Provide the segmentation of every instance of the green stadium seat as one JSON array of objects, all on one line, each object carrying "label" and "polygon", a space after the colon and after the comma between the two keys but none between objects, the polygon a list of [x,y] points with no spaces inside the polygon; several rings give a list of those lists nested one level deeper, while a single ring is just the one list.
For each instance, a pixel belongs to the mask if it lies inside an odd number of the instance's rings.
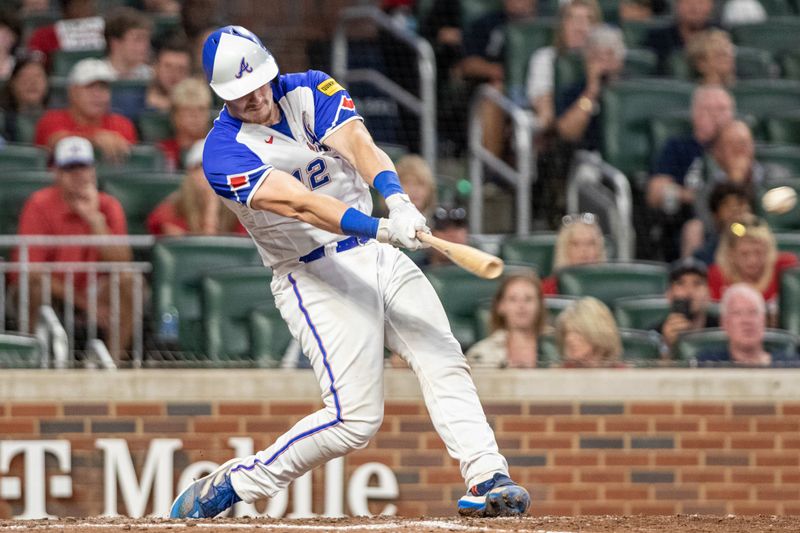
[{"label": "green stadium seat", "polygon": [[774,115],[767,117],[764,121],[766,132],[766,138],[771,143],[800,145],[800,108],[792,110],[780,109]]},{"label": "green stadium seat", "polygon": [[99,162],[97,166],[99,175],[105,174],[113,172],[126,171],[164,171],[166,168],[165,160],[163,152],[156,145],[142,144],[132,145],[130,154],[126,160],[120,163],[115,163],[98,158]]},{"label": "green stadium seat", "polygon": [[651,163],[650,124],[651,119],[669,113],[688,110],[693,87],[690,83],[677,80],[654,79],[622,81],[606,89],[603,93],[601,119],[602,150],[604,159],[627,175],[635,180],[637,173],[646,172]]},{"label": "green stadium seat", "polygon": [[[780,68],[769,51],[739,45],[736,49],[736,74],[739,80],[746,79],[764,80],[777,78],[780,73]],[[681,51],[672,54],[668,60],[668,68],[671,76],[685,80],[697,80],[700,76],[689,63],[685,53]]]},{"label": "green stadium seat", "polygon": [[547,309],[550,321],[554,323],[559,314],[580,298],[573,296],[566,296],[560,295],[558,296],[546,296],[544,299],[545,308]]},{"label": "green stadium seat", "polygon": [[773,17],[790,16],[794,14],[790,1],[792,0],[759,0],[759,2],[764,8],[769,17]]},{"label": "green stadium seat", "polygon": [[501,246],[501,256],[506,262],[526,263],[534,265],[539,276],[543,278],[549,276],[552,269],[554,250],[557,234],[553,232],[535,232],[523,237],[513,237],[504,241]]},{"label": "green stadium seat", "polygon": [[453,333],[465,350],[477,340],[477,325],[476,308],[482,300],[490,299],[494,294],[498,285],[498,281],[479,278],[454,265],[427,268],[424,272],[438,294],[447,314]]},{"label": "green stadium seat", "polygon": [[650,134],[652,149],[652,153],[654,158],[658,156],[668,140],[673,137],[682,137],[692,135],[693,131],[690,110],[665,114],[661,116],[656,116],[650,120]]},{"label": "green stadium seat", "polygon": [[780,60],[783,77],[787,79],[800,80],[800,51],[795,50],[784,53]]},{"label": "green stadium seat", "polygon": [[624,21],[621,26],[626,46],[629,48],[636,48],[644,46],[648,34],[650,30],[669,26],[672,22],[672,18],[668,16],[663,16],[641,21]]},{"label": "green stadium seat", "polygon": [[215,361],[242,360],[252,360],[250,329],[250,315],[255,307],[273,299],[269,286],[271,279],[271,272],[261,266],[228,268],[207,273],[202,279],[203,301],[203,320],[205,339],[205,356]]},{"label": "green stadium seat", "polygon": [[488,14],[494,12],[501,11],[503,8],[502,0],[459,0],[461,5],[462,28],[468,32],[475,21]]},{"label": "green stadium seat", "polygon": [[176,15],[166,14],[160,14],[153,16],[153,25],[152,42],[160,42],[166,37],[181,29],[180,28],[180,17]]},{"label": "green stadium seat", "polygon": [[15,120],[15,139],[17,143],[33,144],[35,137],[36,126],[43,113],[21,113],[16,115]]},{"label": "green stadium seat", "polygon": [[18,220],[25,202],[32,193],[53,184],[54,178],[52,174],[46,170],[23,171],[5,172],[0,181],[0,234],[13,234],[17,233]]},{"label": "green stadium seat", "polygon": [[792,80],[744,80],[738,82],[731,91],[735,99],[739,113],[750,114],[760,120],[774,114],[778,110],[788,110],[800,108],[800,82]]},{"label": "green stadium seat", "polygon": [[25,170],[46,169],[49,157],[48,151],[42,147],[25,144],[8,143],[0,149],[0,171],[7,172],[11,170]]},{"label": "green stadium seat", "polygon": [[552,44],[556,20],[551,18],[538,18],[530,20],[509,23],[506,27],[505,56],[506,88],[509,94],[521,96],[526,94],[525,90],[527,78],[528,65],[533,52],[539,48]]},{"label": "green stadium seat", "polygon": [[[792,209],[785,213],[780,214],[768,212],[763,212],[762,215],[770,227],[774,231],[795,231],[800,229],[800,202],[797,202]],[[794,181],[792,182],[786,181],[779,184],[791,187],[800,195],[800,181]],[[761,209],[761,200],[757,204]],[[778,183],[774,183],[773,185],[778,185]]]},{"label": "green stadium seat", "polygon": [[641,295],[660,294],[664,293],[667,287],[667,268],[665,264],[638,262],[620,263],[612,262],[573,266],[562,269],[556,274],[558,279],[559,293],[564,295],[581,296],[592,296],[604,302],[608,307],[613,307],[613,301],[619,298]]},{"label": "green stadium seat", "polygon": [[206,272],[227,267],[238,267],[261,264],[258,252],[250,239],[243,237],[182,237],[159,239],[153,248],[152,259],[153,268],[152,287],[154,327],[158,341],[170,343],[175,340],[166,338],[159,329],[162,316],[176,313],[179,321],[178,346],[185,351],[200,353],[204,347],[202,325],[201,281]]},{"label": "green stadium seat", "polygon": [[800,335],[800,268],[795,267],[787,270],[782,273],[780,285],[780,300],[779,323],[782,328],[796,335]]},{"label": "green stadium seat", "polygon": [[31,335],[0,333],[0,368],[34,368],[41,367],[44,354],[40,341],[35,337]]},{"label": "green stadium seat", "polygon": [[554,334],[544,334],[539,337],[538,342],[537,366],[542,368],[557,367],[561,365],[561,359]]},{"label": "green stadium seat", "polygon": [[800,32],[800,17],[772,17],[760,23],[737,26],[731,29],[733,40],[737,45],[765,49],[778,58],[783,53],[797,49],[797,36]]},{"label": "green stadium seat", "polygon": [[661,335],[654,331],[648,331],[636,329],[620,328],[620,333],[623,349],[623,361],[636,366],[644,367],[655,366],[661,360],[661,350],[663,342]]},{"label": "green stadium seat", "polygon": [[101,58],[105,55],[103,50],[90,50],[68,51],[60,50],[53,53],[52,58],[52,75],[67,77],[75,64],[83,59],[92,58]]},{"label": "green stadium seat", "polygon": [[22,28],[22,35],[28,36],[35,30],[41,27],[53,24],[61,18],[61,13],[54,10],[52,11],[30,13],[21,18]]},{"label": "green stadium seat", "polygon": [[653,51],[642,48],[629,48],[626,52],[623,74],[628,78],[645,77],[651,77],[657,75],[657,56]]},{"label": "green stadium seat", "polygon": [[486,338],[490,333],[491,305],[493,299],[485,299],[478,303],[475,310],[476,324],[476,340],[480,340]]},{"label": "green stadium seat", "polygon": [[[555,89],[556,93],[584,79],[584,63],[582,55],[574,53],[572,54],[563,54],[557,57],[555,67]],[[630,79],[655,76],[657,72],[657,57],[655,53],[646,49],[628,49],[625,56],[624,77]]]},{"label": "green stadium seat", "polygon": [[[679,336],[673,348],[673,354],[675,360],[692,366],[696,364],[696,359],[699,354],[708,351],[720,351],[726,349],[728,341],[728,337],[725,331],[719,328],[708,328],[684,333]],[[797,358],[797,350],[800,339],[794,334],[786,330],[772,329],[767,329],[764,338],[764,345],[766,350],[773,353],[781,353],[792,356],[793,360]]]},{"label": "green stadium seat", "polygon": [[642,296],[636,296],[614,299],[613,308],[615,318],[619,327],[624,328],[632,328],[642,330],[648,330],[664,321],[669,313],[670,305],[666,298],[662,295]]},{"label": "green stadium seat", "polygon": [[800,176],[800,146],[784,144],[756,144],[756,159],[764,164],[773,165],[781,167],[793,176]]},{"label": "green stadium seat", "polygon": [[780,232],[774,232],[778,248],[781,251],[785,251],[793,253],[800,258],[800,234],[793,232],[788,232],[784,233]]},{"label": "green stadium seat", "polygon": [[273,367],[279,366],[292,338],[290,331],[273,303],[267,303],[253,309],[250,314],[249,320],[252,358],[258,362],[260,366]]},{"label": "green stadium seat", "polygon": [[147,234],[146,219],[150,213],[165,197],[179,188],[183,177],[179,174],[130,172],[128,173],[109,174],[103,177],[101,184],[102,189],[116,198],[122,205],[126,216],[129,234]]},{"label": "green stadium seat", "polygon": [[66,108],[68,105],[68,80],[66,76],[53,76],[55,75],[49,77],[49,88],[48,109],[57,109]]},{"label": "green stadium seat", "polygon": [[142,142],[148,143],[156,143],[171,138],[174,134],[172,122],[169,114],[163,112],[151,110],[147,110],[142,112],[139,116],[138,121],[138,127]]}]

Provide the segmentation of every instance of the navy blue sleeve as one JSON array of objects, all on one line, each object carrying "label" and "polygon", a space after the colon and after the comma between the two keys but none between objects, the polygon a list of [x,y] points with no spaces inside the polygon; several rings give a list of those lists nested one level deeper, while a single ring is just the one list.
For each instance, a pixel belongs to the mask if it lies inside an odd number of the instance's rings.
[{"label": "navy blue sleeve", "polygon": [[249,207],[252,195],[273,168],[273,166],[263,161],[252,151],[244,145],[236,141],[235,137],[232,133],[223,130],[219,132],[212,131],[206,141],[203,154],[203,169],[208,181],[216,193],[220,196],[240,203]]},{"label": "navy blue sleeve", "polygon": [[684,139],[677,139],[673,138],[668,140],[655,161],[652,174],[664,174],[673,177],[678,184],[683,184],[685,176],[696,157],[703,157],[702,149],[695,147],[693,143]]},{"label": "navy blue sleeve", "polygon": [[323,72],[311,70],[307,72],[307,84],[313,90],[314,102],[314,135],[321,142],[343,124],[353,119],[362,119],[356,110],[354,102],[348,91],[329,75]]},{"label": "navy blue sleeve", "polygon": [[556,114],[559,117],[569,109],[578,99],[585,89],[585,82],[579,82],[581,83],[574,84],[567,87],[556,95],[556,100],[555,104]]}]

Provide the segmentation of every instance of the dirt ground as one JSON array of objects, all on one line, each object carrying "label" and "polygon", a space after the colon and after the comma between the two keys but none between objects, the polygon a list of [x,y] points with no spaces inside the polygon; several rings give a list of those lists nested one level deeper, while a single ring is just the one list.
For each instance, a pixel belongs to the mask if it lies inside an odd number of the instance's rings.
[{"label": "dirt ground", "polygon": [[247,530],[296,533],[382,531],[395,532],[501,532],[576,533],[668,533],[723,532],[727,533],[800,532],[800,517],[773,516],[725,517],[679,515],[675,516],[603,516],[581,517],[536,517],[492,519],[430,518],[407,518],[389,517],[332,519],[324,518],[296,520],[282,519],[222,519],[190,521],[174,521],[154,519],[134,519],[70,518],[47,521],[0,521],[0,532],[11,531],[89,533],[174,531],[189,530],[198,533],[207,531],[215,533],[240,533]]}]

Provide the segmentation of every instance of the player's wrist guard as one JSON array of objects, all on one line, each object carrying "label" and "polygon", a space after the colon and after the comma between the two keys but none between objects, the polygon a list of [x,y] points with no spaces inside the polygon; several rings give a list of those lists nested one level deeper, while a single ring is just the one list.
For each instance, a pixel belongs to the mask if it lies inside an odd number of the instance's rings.
[{"label": "player's wrist guard", "polygon": [[388,170],[384,170],[376,175],[373,181],[374,188],[387,200],[392,196],[398,194],[404,194],[404,191],[400,183],[398,175],[394,171]]},{"label": "player's wrist guard", "polygon": [[370,238],[376,238],[378,233],[379,219],[365,214],[353,208],[348,208],[343,215],[340,221],[340,226],[343,233],[349,235]]}]

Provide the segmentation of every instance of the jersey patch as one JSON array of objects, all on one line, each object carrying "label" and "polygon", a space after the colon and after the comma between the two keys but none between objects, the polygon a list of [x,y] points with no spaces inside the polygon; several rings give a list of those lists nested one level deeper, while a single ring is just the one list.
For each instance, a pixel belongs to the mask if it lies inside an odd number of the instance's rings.
[{"label": "jersey patch", "polygon": [[337,124],[345,117],[341,117],[341,113],[344,112],[346,117],[347,113],[356,114],[354,101],[346,94],[342,94],[340,102],[333,123]]},{"label": "jersey patch", "polygon": [[251,171],[237,174],[226,175],[227,186],[233,194],[235,200],[241,203],[245,203],[253,187],[261,176],[264,174],[266,167],[263,166]]},{"label": "jersey patch", "polygon": [[345,89],[332,78],[330,78],[317,85],[317,89],[324,94],[328,96],[331,96],[337,92]]}]

